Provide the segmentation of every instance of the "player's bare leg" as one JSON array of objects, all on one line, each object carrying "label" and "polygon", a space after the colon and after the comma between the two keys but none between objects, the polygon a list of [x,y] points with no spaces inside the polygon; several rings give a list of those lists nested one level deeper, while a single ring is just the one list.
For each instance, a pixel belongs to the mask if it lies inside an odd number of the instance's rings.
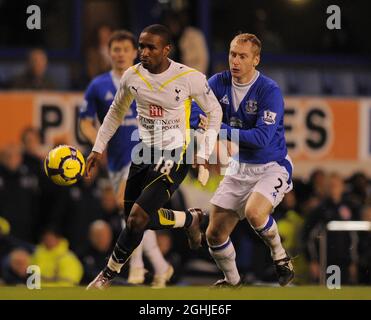
[{"label": "player's bare leg", "polygon": [[248,199],[245,208],[245,215],[250,224],[256,232],[270,248],[272,258],[274,262],[279,283],[282,287],[288,284],[293,280],[294,274],[292,263],[290,258],[282,245],[277,225],[271,214],[273,207],[269,200],[261,194],[257,192],[253,192]]},{"label": "player's bare leg", "polygon": [[238,215],[234,211],[221,208],[221,207],[213,205],[210,215],[210,219],[206,234],[210,254],[211,254],[220,270],[224,273],[225,278],[216,282],[213,286],[218,287],[239,286],[241,282],[240,276],[237,268],[235,259],[236,257],[236,253],[232,242],[229,237],[239,220]]}]

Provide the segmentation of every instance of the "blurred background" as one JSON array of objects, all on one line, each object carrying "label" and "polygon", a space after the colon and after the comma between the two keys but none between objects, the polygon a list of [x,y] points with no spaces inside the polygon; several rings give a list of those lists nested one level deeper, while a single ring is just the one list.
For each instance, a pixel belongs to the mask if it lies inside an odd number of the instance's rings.
[{"label": "blurred background", "polygon": [[[263,47],[259,70],[277,81],[285,96],[285,120],[287,144],[295,165],[294,189],[274,212],[286,248],[295,259],[297,284],[317,284],[324,280],[325,266],[335,264],[341,267],[343,284],[371,284],[371,244],[371,77],[370,4],[366,1],[288,0],[235,0],[227,2],[223,0],[57,0],[0,0],[0,282],[4,284],[25,284],[26,268],[31,263],[41,264],[54,259],[60,270],[75,275],[74,285],[87,283],[104,265],[121,227],[119,212],[114,194],[107,177],[106,164],[102,163],[95,179],[66,188],[53,185],[45,176],[42,166],[44,157],[53,146],[64,143],[78,146],[87,156],[91,147],[78,128],[78,112],[83,100],[84,91],[92,78],[111,69],[107,46],[111,33],[118,29],[128,29],[137,36],[144,27],[155,22],[168,25],[173,34],[172,58],[198,69],[208,76],[228,68],[229,42],[238,31],[254,33],[261,39]],[[210,284],[221,276],[205,248],[194,254],[188,250],[185,235],[180,231],[162,231],[157,234],[162,253],[175,268],[174,284]],[[243,220],[233,234],[239,270],[247,283],[275,283],[275,278],[269,251],[251,229],[247,222]],[[205,189],[201,187],[192,172],[168,205],[179,210],[194,206],[209,207],[209,200],[222,177],[216,169]],[[341,10],[341,29],[329,30],[326,26],[327,6],[337,4]],[[26,25],[28,5],[38,5],[41,11],[41,30],[29,30]],[[328,231],[327,223],[333,221],[364,221],[363,227],[348,225],[349,231]],[[73,261],[59,266],[56,249],[63,247]],[[59,279],[48,279],[54,285],[66,285]],[[41,255],[37,245],[42,245],[45,255]],[[121,275],[124,284],[127,270]]]}]

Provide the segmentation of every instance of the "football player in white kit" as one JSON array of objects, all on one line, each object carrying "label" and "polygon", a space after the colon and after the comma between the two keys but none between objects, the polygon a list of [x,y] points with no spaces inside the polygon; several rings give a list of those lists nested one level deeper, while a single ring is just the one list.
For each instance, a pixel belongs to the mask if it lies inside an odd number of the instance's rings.
[{"label": "football player in white kit", "polygon": [[226,173],[211,201],[213,205],[206,234],[209,250],[217,265],[224,273],[225,278],[216,282],[215,287],[231,287],[241,285],[241,280],[235,263],[236,253],[229,236],[239,221],[246,218],[256,232],[270,248],[280,286],[285,286],[291,282],[294,276],[293,268],[290,257],[282,246],[276,223],[271,214],[274,209],[281,201],[286,193],[292,189],[292,162],[288,156],[284,134],[284,104],[281,92],[276,83],[255,69],[260,60],[261,43],[255,35],[249,34],[239,34],[231,41],[229,55],[229,70],[217,74],[209,79],[209,84],[221,104],[223,112],[223,117],[220,135],[226,132],[228,140],[233,140],[235,134],[238,138],[238,153],[233,156]]},{"label": "football player in white kit", "polygon": [[[85,102],[80,111],[80,128],[85,137],[94,145],[97,134],[97,130],[94,123],[96,116],[101,124],[114,98],[116,92],[120,85],[120,80],[124,72],[133,65],[137,55],[137,47],[135,35],[125,30],[118,30],[113,33],[109,40],[108,47],[112,63],[112,69],[111,71],[95,77],[89,85],[85,95]],[[138,141],[133,141],[131,137],[134,131],[137,130],[136,107],[135,101],[133,101],[120,126],[109,142],[107,147],[108,169],[109,177],[117,199],[120,209],[124,207],[124,192],[129,171],[131,159],[131,151]],[[166,283],[173,273],[173,268],[165,259],[162,254],[158,245],[155,231],[151,230],[146,230],[142,242],[137,248],[132,255],[130,261],[128,281],[129,284],[142,284],[145,279],[145,275],[146,271],[144,267],[143,257],[143,253],[146,255],[154,271],[154,277],[151,285],[156,288],[166,287]],[[125,223],[123,220],[123,228],[125,228]]]},{"label": "football player in white kit", "polygon": [[139,55],[142,62],[126,70],[120,82],[120,87],[99,131],[92,151],[87,160],[87,172],[88,176],[106,147],[107,143],[117,129],[134,99],[137,106],[140,143],[133,149],[131,165],[125,192],[125,213],[127,217],[127,227],[121,233],[106,267],[89,285],[87,289],[94,288],[103,289],[109,285],[141,241],[145,230],[154,229],[185,228],[191,249],[198,249],[201,244],[200,224],[203,214],[201,209],[189,209],[184,212],[164,209],[163,206],[179,186],[185,177],[192,162],[187,157],[190,144],[190,119],[192,99],[196,100],[208,118],[208,128],[203,134],[196,157],[197,164],[206,163],[214,147],[221,124],[222,110],[215,96],[209,87],[205,75],[184,65],[174,62],[168,58],[171,37],[168,29],[161,25],[151,25],[143,30],[139,38]]}]

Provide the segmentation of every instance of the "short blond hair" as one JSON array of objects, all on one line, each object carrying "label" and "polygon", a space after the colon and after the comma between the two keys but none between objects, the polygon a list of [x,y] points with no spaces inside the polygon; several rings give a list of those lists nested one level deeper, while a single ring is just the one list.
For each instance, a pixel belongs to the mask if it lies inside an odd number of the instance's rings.
[{"label": "short blond hair", "polygon": [[232,39],[231,44],[234,42],[236,42],[239,44],[245,43],[247,42],[251,42],[253,50],[255,55],[260,55],[262,46],[261,43],[261,42],[256,35],[248,33],[241,33],[237,35]]}]

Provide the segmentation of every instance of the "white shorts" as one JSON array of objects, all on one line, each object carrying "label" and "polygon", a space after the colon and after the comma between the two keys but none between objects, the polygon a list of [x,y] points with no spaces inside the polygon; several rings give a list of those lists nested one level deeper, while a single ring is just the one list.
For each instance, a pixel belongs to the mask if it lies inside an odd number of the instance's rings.
[{"label": "white shorts", "polygon": [[108,171],[109,178],[113,187],[115,193],[117,193],[120,185],[123,180],[127,180],[129,173],[130,165],[132,164],[128,164],[128,165],[123,167],[120,171]]},{"label": "white shorts", "polygon": [[[293,186],[292,181],[288,182],[289,178],[289,173],[287,169],[276,162],[270,162],[266,164],[256,164],[240,163],[232,159],[230,163],[224,178],[220,183],[218,188],[210,201],[213,204],[225,209],[229,209],[236,212],[241,220],[245,218],[245,207],[247,200],[251,193],[258,192],[268,199],[274,208],[281,202],[285,194],[292,190]],[[287,155],[288,164],[293,167],[291,160]]]}]

